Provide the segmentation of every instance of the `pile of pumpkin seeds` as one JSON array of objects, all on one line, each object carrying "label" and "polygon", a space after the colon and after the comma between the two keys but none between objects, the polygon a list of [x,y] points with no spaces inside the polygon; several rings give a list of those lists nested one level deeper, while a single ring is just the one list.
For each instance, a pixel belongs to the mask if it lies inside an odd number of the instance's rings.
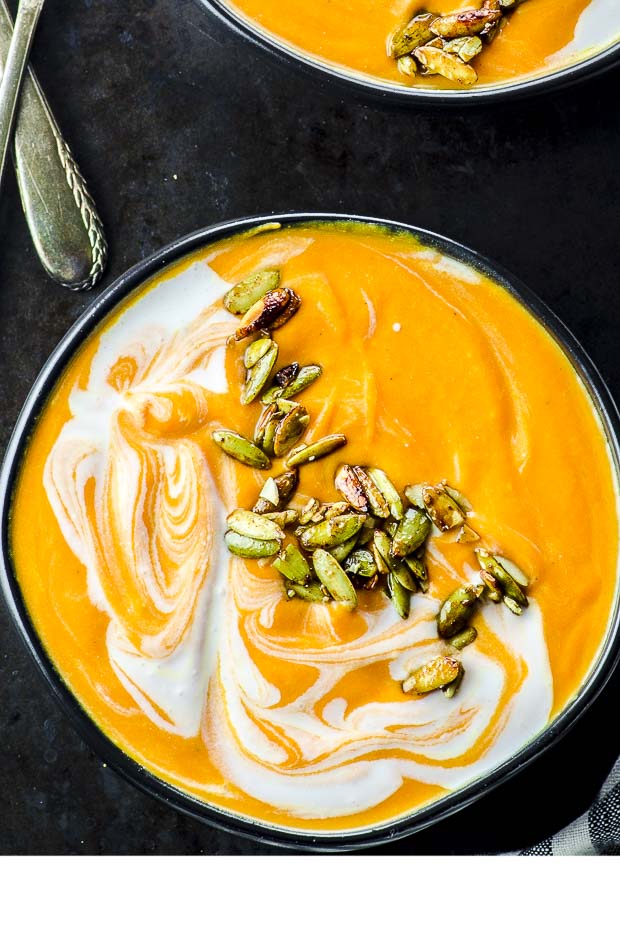
[{"label": "pile of pumpkin seeds", "polygon": [[470,86],[476,83],[478,77],[475,69],[470,63],[483,51],[485,44],[491,43],[505,24],[509,13],[525,0],[484,0],[482,6],[444,15],[419,10],[405,25],[395,30],[388,39],[388,54],[395,59],[400,73],[410,78],[419,75],[439,75],[461,86]]},{"label": "pile of pumpkin seeds", "polygon": [[[479,543],[480,537],[468,522],[474,509],[465,496],[446,482],[408,485],[401,494],[385,472],[379,467],[342,464],[333,478],[337,497],[328,503],[307,497],[302,506],[290,506],[299,486],[299,468],[340,448],[347,440],[343,434],[334,434],[307,445],[301,442],[311,418],[306,408],[294,399],[321,375],[320,365],[291,363],[275,371],[279,350],[270,332],[286,324],[299,308],[301,300],[292,290],[279,287],[279,272],[266,269],[236,285],[224,297],[225,307],[244,317],[232,340],[252,339],[244,351],[245,379],[240,398],[243,406],[259,400],[263,405],[251,440],[228,428],[213,432],[213,440],[229,456],[254,469],[270,469],[272,458],[284,458],[283,471],[266,479],[251,510],[237,507],[227,518],[226,546],[236,556],[270,562],[281,576],[286,598],[325,603],[338,602],[351,611],[357,607],[359,591],[383,590],[402,619],[408,618],[412,594],[427,591],[429,586],[425,552],[431,532],[464,544]],[[441,688],[449,698],[455,694],[465,673],[462,661],[453,657],[478,637],[470,618],[483,601],[504,602],[511,612],[520,615],[528,603],[525,591],[529,582],[522,571],[510,561],[477,545],[474,551],[481,570],[478,581],[460,586],[443,601],[437,616],[438,636],[446,642],[446,651],[410,674],[403,683],[403,691],[424,693]]]}]

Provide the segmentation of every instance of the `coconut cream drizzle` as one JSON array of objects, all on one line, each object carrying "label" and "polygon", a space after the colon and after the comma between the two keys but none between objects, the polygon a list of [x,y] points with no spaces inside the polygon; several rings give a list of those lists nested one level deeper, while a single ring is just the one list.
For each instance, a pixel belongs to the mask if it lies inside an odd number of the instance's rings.
[{"label": "coconut cream drizzle", "polygon": [[[300,628],[322,636],[310,646],[276,636],[273,616],[284,595],[279,582],[255,575],[251,564],[229,556],[224,546],[225,515],[235,502],[233,474],[215,478],[192,432],[207,423],[213,397],[228,391],[223,348],[234,318],[212,306],[228,287],[204,262],[197,262],[146,292],[101,335],[86,389],[75,388],[70,397],[71,419],[64,425],[45,466],[45,488],[65,538],[87,570],[89,599],[108,616],[106,647],[115,674],[140,708],[159,729],[187,738],[199,736],[225,780],[255,798],[303,819],[357,814],[387,799],[408,777],[450,790],[463,785],[513,754],[547,723],[552,705],[552,680],[540,611],[534,600],[516,625],[504,607],[484,607],[484,620],[504,649],[500,659],[486,654],[477,644],[467,650],[467,677],[452,701],[439,692],[395,702],[366,701],[355,707],[332,693],[341,680],[358,668],[383,661],[396,681],[441,649],[434,620],[438,602],[421,594],[413,598],[410,619],[401,622],[387,602],[379,611],[363,613],[364,633],[347,643],[337,638],[330,606],[309,605],[297,610]],[[296,698],[285,702],[256,660],[309,667],[316,677]],[[508,693],[505,660],[521,675],[516,690]],[[126,594],[140,595],[136,609]]]}]

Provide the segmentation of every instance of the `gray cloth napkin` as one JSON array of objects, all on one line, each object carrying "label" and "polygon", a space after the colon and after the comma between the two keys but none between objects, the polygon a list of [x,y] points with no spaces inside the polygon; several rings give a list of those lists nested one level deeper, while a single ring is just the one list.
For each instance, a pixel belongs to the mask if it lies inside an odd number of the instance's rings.
[{"label": "gray cloth napkin", "polygon": [[620,855],[620,759],[618,759],[595,801],[588,811],[561,831],[535,845],[520,852],[519,855],[538,856],[561,856]]}]

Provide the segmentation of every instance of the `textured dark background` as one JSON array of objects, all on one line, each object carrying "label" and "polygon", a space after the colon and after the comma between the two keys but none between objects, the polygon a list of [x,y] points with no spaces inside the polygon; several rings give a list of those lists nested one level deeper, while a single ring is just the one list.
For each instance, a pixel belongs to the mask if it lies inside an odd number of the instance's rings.
[{"label": "textured dark background", "polygon": [[[292,210],[330,210],[373,214],[413,223],[458,239],[500,262],[530,285],[576,333],[620,400],[620,375],[617,370],[619,255],[620,70],[541,99],[467,111],[395,110],[346,98],[340,89],[323,89],[232,34],[189,0],[48,0],[32,55],[48,97],[91,185],[109,234],[112,254],[104,286],[133,263],[182,234],[211,223],[253,213]],[[275,851],[190,821],[133,789],[96,759],[59,712],[1,606],[0,651],[0,853],[237,854]],[[437,827],[378,851],[405,853],[473,853],[517,849],[555,831],[586,809],[620,749],[614,730],[620,699],[620,675],[568,737],[521,776]],[[90,298],[65,292],[46,278],[30,245],[13,178],[8,174],[0,202],[0,399],[0,442],[3,448],[37,371]]]}]

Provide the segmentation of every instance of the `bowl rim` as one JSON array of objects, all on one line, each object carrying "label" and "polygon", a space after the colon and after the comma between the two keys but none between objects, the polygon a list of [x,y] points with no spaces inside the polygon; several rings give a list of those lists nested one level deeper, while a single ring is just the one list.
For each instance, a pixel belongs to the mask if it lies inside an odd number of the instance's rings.
[{"label": "bowl rim", "polygon": [[300,50],[266,30],[255,28],[250,21],[234,10],[226,0],[194,0],[198,5],[254,45],[270,53],[282,63],[292,64],[308,76],[317,78],[327,85],[338,86],[342,91],[345,86],[363,97],[394,103],[451,107],[496,103],[500,101],[521,99],[547,92],[559,86],[569,87],[593,75],[603,73],[620,63],[620,36],[609,45],[590,55],[549,72],[490,86],[481,85],[478,89],[458,90],[428,89],[389,84],[371,76],[322,60]]},{"label": "bowl rim", "polygon": [[14,572],[10,552],[10,508],[19,468],[37,419],[69,361],[98,324],[137,288],[173,264],[219,240],[271,223],[288,229],[311,224],[361,223],[414,235],[420,243],[474,268],[508,290],[537,319],[561,348],[581,378],[605,430],[617,481],[620,477],[620,417],[616,404],[600,373],[569,329],[530,289],[500,265],[452,239],[406,223],[362,215],[320,212],[294,212],[245,217],[204,227],[174,241],[128,269],[94,299],[65,334],[40,371],[26,399],[8,444],[0,473],[0,589],[12,620],[52,693],[80,735],[102,761],[142,791],[185,814],[225,832],[234,833],[265,844],[305,851],[340,852],[368,848],[406,837],[456,813],[517,774],[560,740],[598,697],[620,661],[620,598],[618,582],[607,632],[584,683],[555,719],[508,759],[484,775],[406,815],[374,827],[321,833],[270,825],[205,803],[164,781],[132,759],[104,734],[68,687],[45,648],[28,613]]}]

